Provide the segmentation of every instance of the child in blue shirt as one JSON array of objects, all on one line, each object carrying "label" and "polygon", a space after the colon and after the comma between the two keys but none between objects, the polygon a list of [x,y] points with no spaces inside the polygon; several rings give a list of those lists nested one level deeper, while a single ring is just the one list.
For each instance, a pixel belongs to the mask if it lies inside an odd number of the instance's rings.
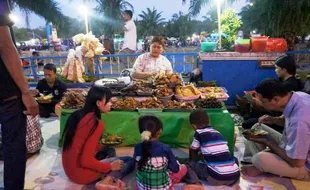
[{"label": "child in blue shirt", "polygon": [[[228,147],[227,142],[220,133],[209,125],[209,118],[207,114],[204,110],[194,110],[190,115],[189,119],[191,124],[195,131],[195,133],[192,144],[190,150],[190,160],[189,165],[196,174],[198,179],[207,180],[208,184],[215,186],[220,185],[232,185],[239,180],[240,176],[240,170],[238,166],[234,157],[230,155]],[[200,150],[203,156],[203,161],[196,161]]]}]

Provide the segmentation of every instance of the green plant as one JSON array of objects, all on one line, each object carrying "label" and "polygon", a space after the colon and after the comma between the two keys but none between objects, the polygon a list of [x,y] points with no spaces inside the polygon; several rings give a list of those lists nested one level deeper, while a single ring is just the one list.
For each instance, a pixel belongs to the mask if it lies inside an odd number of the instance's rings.
[{"label": "green plant", "polygon": [[230,50],[232,47],[233,46],[236,35],[242,24],[242,22],[240,18],[238,18],[236,11],[232,9],[227,9],[221,16],[221,22],[222,32],[226,34],[227,36],[227,37],[223,39],[222,44],[223,48],[226,49]]}]

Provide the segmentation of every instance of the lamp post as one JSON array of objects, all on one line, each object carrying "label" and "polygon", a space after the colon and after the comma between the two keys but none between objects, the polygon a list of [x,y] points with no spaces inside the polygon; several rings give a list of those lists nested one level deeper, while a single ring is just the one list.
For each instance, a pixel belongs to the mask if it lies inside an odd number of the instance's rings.
[{"label": "lamp post", "polygon": [[220,19],[221,15],[221,0],[216,0],[217,6],[218,23],[218,28],[219,44],[218,49],[222,49],[222,43],[221,28],[221,17]]},{"label": "lamp post", "polygon": [[80,7],[80,13],[84,15],[85,24],[86,32],[87,33],[89,33],[88,24],[88,10],[87,6],[83,5]]}]

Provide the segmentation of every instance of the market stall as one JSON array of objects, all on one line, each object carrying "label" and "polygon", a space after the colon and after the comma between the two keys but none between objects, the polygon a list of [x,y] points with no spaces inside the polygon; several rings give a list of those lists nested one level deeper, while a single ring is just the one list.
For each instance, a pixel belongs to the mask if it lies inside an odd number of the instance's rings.
[{"label": "market stall", "polygon": [[[217,87],[206,87],[198,88],[191,84],[184,84],[180,76],[176,74],[170,75],[158,75],[152,82],[146,81],[136,81],[128,85],[115,81],[111,81],[102,85],[110,88],[114,96],[113,99],[112,111],[107,114],[102,114],[102,119],[105,125],[105,131],[102,138],[105,139],[111,135],[118,135],[121,139],[121,146],[133,146],[142,140],[138,130],[138,118],[142,115],[147,114],[151,114],[155,115],[161,119],[164,125],[164,130],[159,140],[174,147],[180,147],[187,148],[190,146],[194,132],[189,122],[189,115],[192,110],[198,108],[204,109],[208,113],[212,126],[216,129],[227,139],[231,154],[234,150],[234,122],[222,101],[227,100],[228,96],[225,88]],[[63,142],[62,136],[66,122],[71,113],[76,109],[81,108],[84,104],[84,100],[88,90],[68,91],[61,103],[62,107],[60,121],[60,134],[59,147]]]},{"label": "market stall", "polygon": [[235,98],[237,94],[242,95],[244,91],[253,90],[258,83],[267,78],[277,78],[274,66],[274,61],[280,56],[284,53],[249,53],[227,52],[219,52],[215,53],[199,53],[202,60],[202,65],[203,81],[210,81],[215,80],[219,86],[224,86],[227,90],[230,97],[228,101],[227,100],[227,105],[235,105]]}]

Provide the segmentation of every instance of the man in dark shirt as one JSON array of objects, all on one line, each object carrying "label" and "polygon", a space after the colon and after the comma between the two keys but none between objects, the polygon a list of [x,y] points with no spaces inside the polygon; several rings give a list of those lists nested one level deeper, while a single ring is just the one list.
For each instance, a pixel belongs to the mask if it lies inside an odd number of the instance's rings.
[{"label": "man in dark shirt", "polygon": [[46,118],[50,117],[51,115],[55,114],[55,105],[60,102],[67,88],[65,83],[62,81],[56,78],[56,66],[53,64],[46,64],[44,67],[44,74],[45,78],[40,81],[37,85],[36,95],[42,96],[42,95],[46,96],[51,94],[53,97],[52,99],[44,100],[38,100],[38,102],[40,106],[40,116]]},{"label": "man in dark shirt", "polygon": [[26,164],[26,115],[24,114],[36,116],[39,112],[38,105],[30,93],[29,88],[22,71],[21,62],[16,48],[12,31],[12,27],[13,23],[9,17],[10,12],[9,5],[7,0],[0,0],[0,91],[1,89],[0,98],[0,121],[2,133],[2,146],[4,157],[4,188],[7,190],[24,190],[24,183]]}]

